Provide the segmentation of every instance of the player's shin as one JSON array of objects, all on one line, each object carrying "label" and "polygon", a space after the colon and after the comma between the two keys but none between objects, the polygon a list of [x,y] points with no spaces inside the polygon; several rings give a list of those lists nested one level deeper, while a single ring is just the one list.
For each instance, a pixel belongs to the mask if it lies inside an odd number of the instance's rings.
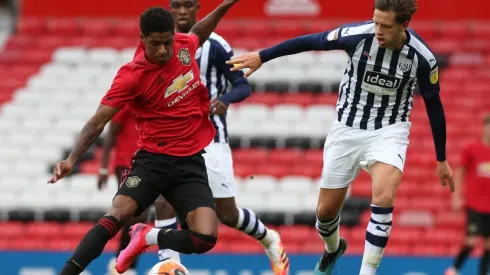
[{"label": "player's shin", "polygon": [[[159,244],[159,249],[158,254],[160,261],[164,261],[170,259],[174,261],[179,261],[180,263],[180,257],[179,253],[170,249],[166,246],[163,244]],[[178,228],[177,224],[177,220],[176,217],[173,218],[161,220],[155,220],[155,227],[161,230],[171,229],[175,229],[174,230]]]},{"label": "player's shin", "polygon": [[317,217],[316,226],[317,231],[319,232],[320,236],[325,243],[325,250],[329,253],[334,253],[338,250],[340,238],[339,237],[340,215],[336,215],[338,216],[332,220],[322,221]]},{"label": "player's shin", "polygon": [[270,234],[268,234],[268,229],[251,209],[244,209],[237,207],[238,213],[238,221],[235,228],[245,233],[254,238],[261,243],[264,247],[268,247],[271,243],[272,239]]},{"label": "player's shin", "polygon": [[181,253],[188,254],[201,254],[206,252],[212,249],[215,245],[217,241],[217,237],[209,235],[206,235],[191,231],[184,229],[186,230],[161,229],[153,228],[146,234],[145,238],[148,245],[155,245],[164,246],[170,249]]},{"label": "player's shin", "polygon": [[59,274],[62,275],[77,275],[83,272],[84,269],[95,259],[99,257],[108,241],[116,235],[120,229],[120,222],[115,217],[109,216],[105,216],[98,221],[98,222],[84,237],[76,249],[72,257],[67,262]]},{"label": "player's shin", "polygon": [[388,241],[392,226],[393,207],[386,208],[373,205],[371,205],[372,213],[367,229],[366,234],[365,248],[362,263],[360,275],[374,275],[380,263],[386,246]]}]

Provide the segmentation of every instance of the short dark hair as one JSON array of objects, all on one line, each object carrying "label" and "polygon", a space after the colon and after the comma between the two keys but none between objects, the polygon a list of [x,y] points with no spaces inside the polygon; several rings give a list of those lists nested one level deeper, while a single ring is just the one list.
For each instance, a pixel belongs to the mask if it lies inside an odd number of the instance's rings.
[{"label": "short dark hair", "polygon": [[374,9],[377,9],[381,11],[394,11],[396,15],[396,21],[401,24],[407,21],[411,21],[412,16],[417,10],[417,5],[416,0],[376,0],[374,5]]},{"label": "short dark hair", "polygon": [[167,10],[161,7],[151,7],[146,10],[140,17],[140,27],[141,33],[145,36],[147,36],[154,32],[170,32],[168,31],[174,32],[174,20],[172,14]]}]

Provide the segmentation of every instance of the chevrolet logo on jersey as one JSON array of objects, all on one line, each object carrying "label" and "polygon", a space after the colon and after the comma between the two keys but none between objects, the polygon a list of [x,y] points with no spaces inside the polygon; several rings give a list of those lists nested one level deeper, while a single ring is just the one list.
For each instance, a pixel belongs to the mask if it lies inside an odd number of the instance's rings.
[{"label": "chevrolet logo on jersey", "polygon": [[181,75],[174,79],[172,83],[167,89],[165,93],[165,98],[169,97],[171,95],[176,92],[181,92],[188,87],[189,82],[193,80],[194,76],[192,70],[185,74],[186,75]]}]

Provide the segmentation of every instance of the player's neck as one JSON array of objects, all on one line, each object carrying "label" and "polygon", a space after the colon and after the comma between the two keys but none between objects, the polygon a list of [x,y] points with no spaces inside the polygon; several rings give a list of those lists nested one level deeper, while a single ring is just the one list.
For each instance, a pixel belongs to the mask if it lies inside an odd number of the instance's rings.
[{"label": "player's neck", "polygon": [[394,48],[392,49],[395,50],[399,50],[403,49],[403,48],[407,42],[408,38],[406,31],[405,33],[404,31],[400,40],[397,45],[396,44]]}]

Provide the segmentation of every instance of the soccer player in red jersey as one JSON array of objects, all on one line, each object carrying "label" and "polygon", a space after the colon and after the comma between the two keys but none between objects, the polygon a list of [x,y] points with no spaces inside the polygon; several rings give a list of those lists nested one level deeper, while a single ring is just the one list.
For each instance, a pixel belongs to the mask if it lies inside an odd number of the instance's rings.
[{"label": "soccer player in red jersey", "polygon": [[214,138],[215,130],[210,120],[210,102],[207,89],[200,79],[199,68],[195,59],[196,51],[209,37],[223,16],[238,0],[225,0],[221,5],[194,26],[188,34],[175,33],[172,13],[158,6],[147,10],[140,16],[141,42],[135,54],[133,61],[122,66],[96,112],[84,126],[68,158],[56,164],[52,177],[47,183],[54,183],[68,175],[76,162],[96,139],[113,116],[127,105],[136,116],[136,123],[139,130],[138,152],[133,157],[130,168],[127,172],[107,214],[86,234],[59,274],[64,275],[79,275],[89,264],[101,254],[105,246],[130,219],[141,214],[162,194],[173,207],[183,230],[160,230],[141,224],[133,226],[130,245],[118,256],[116,269],[120,274],[128,270],[134,259],[150,245],[164,244],[170,249],[186,254],[204,253],[213,248],[217,240],[217,217],[212,193],[209,187],[203,150]]},{"label": "soccer player in red jersey", "polygon": [[483,135],[481,140],[470,144],[464,149],[461,159],[461,166],[458,170],[455,181],[456,187],[452,200],[453,208],[456,212],[462,209],[463,203],[466,207],[467,225],[465,243],[456,258],[453,266],[446,270],[445,275],[456,275],[458,271],[462,266],[464,262],[478,242],[478,237],[483,237],[484,241],[484,253],[480,261],[479,274],[484,275],[488,274],[490,259],[490,204],[488,200],[490,193],[490,113],[483,119]]}]

